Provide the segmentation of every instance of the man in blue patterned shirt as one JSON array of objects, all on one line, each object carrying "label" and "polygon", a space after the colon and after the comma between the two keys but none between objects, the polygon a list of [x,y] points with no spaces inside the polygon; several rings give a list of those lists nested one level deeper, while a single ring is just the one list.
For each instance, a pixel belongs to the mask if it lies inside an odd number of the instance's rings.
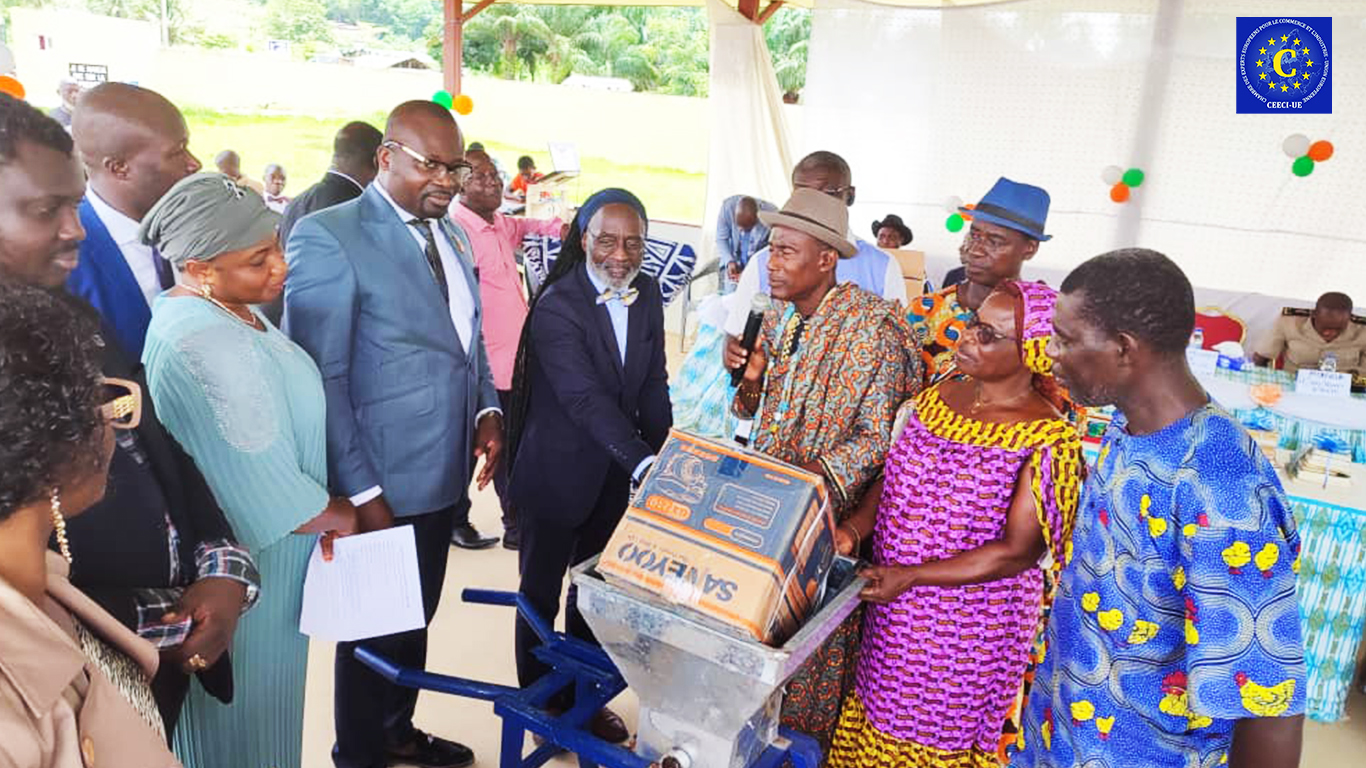
[{"label": "man in blue patterned shirt", "polygon": [[1306,693],[1304,655],[1296,590],[1300,542],[1289,503],[1272,466],[1240,424],[1210,399],[1187,367],[1184,350],[1194,325],[1193,292],[1185,274],[1165,256],[1146,249],[1128,249],[1097,256],[1074,270],[1063,283],[1054,318],[1055,336],[1049,347],[1057,376],[1080,405],[1115,405],[1119,412],[1104,438],[1095,469],[1087,480],[1046,635],[1047,646],[1025,709],[1021,751],[1011,763],[1015,768],[1129,767],[1178,768],[1293,768],[1299,761]]}]

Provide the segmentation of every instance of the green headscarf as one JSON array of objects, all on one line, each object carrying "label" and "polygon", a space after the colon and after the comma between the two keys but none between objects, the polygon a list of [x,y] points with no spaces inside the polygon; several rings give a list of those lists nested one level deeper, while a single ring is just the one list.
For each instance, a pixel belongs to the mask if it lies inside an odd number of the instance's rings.
[{"label": "green headscarf", "polygon": [[185,178],[172,187],[143,219],[139,232],[139,241],[158,250],[163,257],[179,269],[189,260],[209,261],[220,255],[255,245],[275,232],[280,219],[279,215],[269,210],[258,193],[237,183],[221,173],[200,173]]}]

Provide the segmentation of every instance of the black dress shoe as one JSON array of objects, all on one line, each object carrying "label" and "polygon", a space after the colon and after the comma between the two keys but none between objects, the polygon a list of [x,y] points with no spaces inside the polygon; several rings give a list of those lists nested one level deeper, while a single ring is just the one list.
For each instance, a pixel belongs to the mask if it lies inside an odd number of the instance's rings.
[{"label": "black dress shoe", "polygon": [[502,539],[502,544],[503,548],[514,551],[520,550],[520,536],[519,529],[515,527],[511,527],[505,529]]},{"label": "black dress shoe", "polygon": [[451,539],[453,545],[468,550],[482,550],[498,544],[499,537],[483,536],[469,523],[454,527]]},{"label": "black dress shoe", "polygon": [[405,747],[388,749],[388,765],[412,765],[421,768],[464,768],[474,763],[474,753],[466,746],[430,735],[416,730],[413,740]]},{"label": "black dress shoe", "polygon": [[596,737],[608,743],[617,744],[625,743],[630,737],[630,733],[623,719],[609,708],[603,708],[596,713],[589,722],[589,730]]}]

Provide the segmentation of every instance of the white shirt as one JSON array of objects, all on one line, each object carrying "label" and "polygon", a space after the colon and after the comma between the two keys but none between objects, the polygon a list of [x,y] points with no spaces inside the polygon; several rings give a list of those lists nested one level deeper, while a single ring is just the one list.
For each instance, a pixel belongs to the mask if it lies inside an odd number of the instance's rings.
[{"label": "white shirt", "polygon": [[[453,244],[448,240],[439,221],[427,219],[432,229],[445,273],[450,298],[449,305],[451,317],[464,350],[471,355],[471,339],[474,333],[474,300]],[[375,187],[383,199],[389,203],[417,243],[425,264],[426,238],[422,231],[406,223],[418,217],[408,213],[395,202],[382,184],[376,182]],[[358,507],[380,496],[383,491],[381,486],[374,486],[350,497],[350,502]],[[489,413],[502,413],[501,408],[491,407],[478,412],[474,422],[476,426]],[[337,174],[354,181],[343,174]]]},{"label": "white shirt", "polygon": [[[451,318],[464,350],[471,355],[471,341],[474,335],[474,298],[462,267],[462,258],[458,256],[454,244],[447,238],[440,220],[426,219],[434,236],[445,274],[449,297],[449,307]],[[419,255],[423,257],[423,266],[427,265],[425,254],[427,240],[422,230],[407,223],[420,217],[406,211],[395,202],[381,183],[375,183],[378,192],[391,206],[417,244]]]},{"label": "white shirt", "polygon": [[[742,336],[754,296],[760,292],[759,258],[752,258],[745,267],[734,291],[724,297],[728,315],[724,330],[727,334],[737,337]],[[882,297],[888,301],[899,302],[904,308],[908,303],[905,281],[900,266],[896,259],[889,256],[884,281]],[[848,241],[857,244],[859,240],[851,231],[847,235]]]},{"label": "white shirt", "polygon": [[[629,309],[620,298],[614,297],[605,303],[614,332],[622,365],[625,366],[626,354],[627,333],[629,326]],[[599,295],[608,290],[609,286],[601,282],[586,262],[584,268],[591,284]]]},{"label": "white shirt", "polygon": [[96,214],[121,252],[149,306],[163,290],[156,262],[157,256],[152,247],[141,243],[138,236],[139,223],[110,206],[92,188],[87,191],[87,198]]},{"label": "white shirt", "polygon": [[276,213],[283,213],[291,198],[282,195],[276,196],[267,192],[263,194],[263,199],[267,208]]}]

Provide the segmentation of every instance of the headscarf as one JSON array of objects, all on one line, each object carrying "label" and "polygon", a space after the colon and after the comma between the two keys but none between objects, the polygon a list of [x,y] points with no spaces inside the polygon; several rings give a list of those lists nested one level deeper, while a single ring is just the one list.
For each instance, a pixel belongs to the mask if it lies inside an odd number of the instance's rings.
[{"label": "headscarf", "polygon": [[1046,353],[1046,348],[1053,335],[1052,319],[1058,293],[1044,283],[1008,280],[996,286],[995,290],[1014,299],[1019,353],[1026,368],[1034,374],[1034,385],[1043,397],[1070,419],[1076,409],[1070,397],[1052,375],[1053,361]]},{"label": "headscarf", "polygon": [[632,193],[626,190],[618,188],[607,188],[596,193],[586,200],[577,213],[575,221],[581,232],[586,232],[593,217],[602,207],[612,204],[625,204],[635,209],[643,221],[648,222],[648,217],[642,202]]},{"label": "headscarf", "polygon": [[139,241],[158,250],[160,254],[179,269],[188,260],[208,261],[226,253],[251,247],[276,232],[280,216],[267,208],[261,196],[252,189],[240,185],[222,173],[201,173],[192,175],[175,184],[144,217],[139,230]]}]

